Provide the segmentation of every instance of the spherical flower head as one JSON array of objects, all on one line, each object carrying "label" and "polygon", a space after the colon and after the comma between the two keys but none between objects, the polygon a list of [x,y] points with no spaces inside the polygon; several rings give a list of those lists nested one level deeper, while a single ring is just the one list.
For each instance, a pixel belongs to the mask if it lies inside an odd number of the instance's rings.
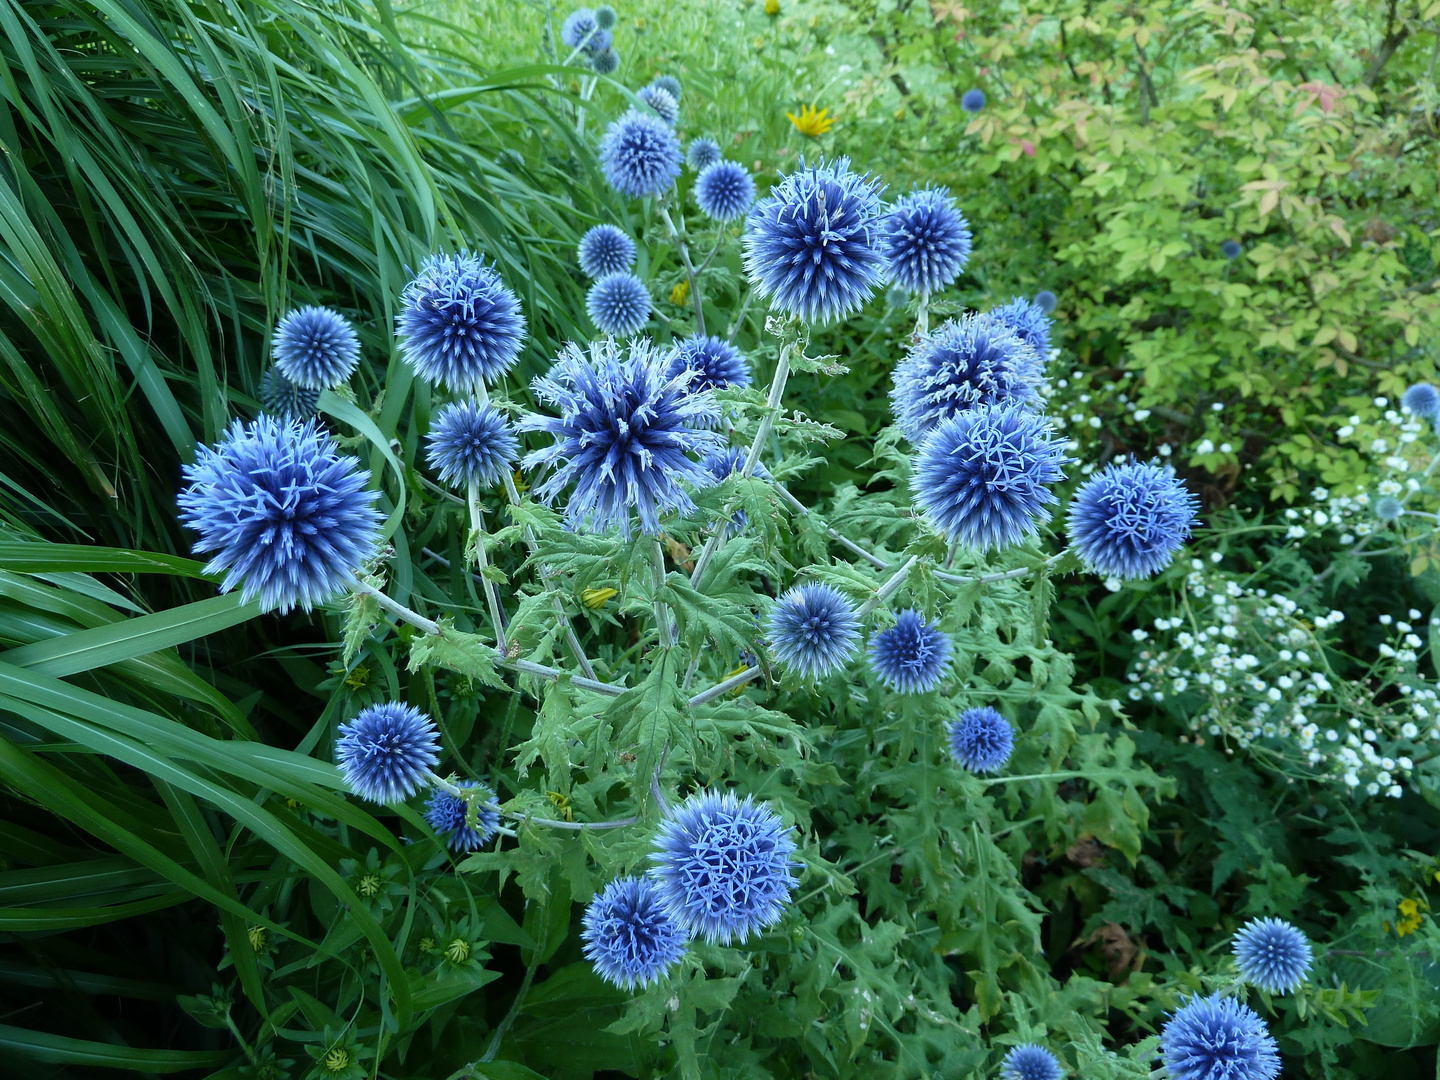
[{"label": "spherical flower head", "polygon": [[805,677],[821,677],[841,669],[853,655],[860,638],[860,621],[854,604],[840,591],[828,584],[812,583],[793,588],[780,597],[770,612],[767,631],[773,653],[781,663]]},{"label": "spherical flower head", "polygon": [[1399,500],[1391,496],[1383,496],[1377,500],[1374,506],[1374,511],[1377,518],[1383,521],[1390,522],[1398,520],[1403,515],[1403,505]]},{"label": "spherical flower head", "polygon": [[1050,336],[1051,321],[1047,313],[1036,302],[1024,297],[1015,297],[1009,303],[993,309],[989,314],[1012,328],[1020,338],[1036,350],[1043,363],[1047,360],[1051,346]]},{"label": "spherical flower head", "polygon": [[679,107],[677,99],[666,90],[653,83],[636,92],[637,98],[653,109],[656,115],[669,126],[674,127],[678,120]]},{"label": "spherical flower head", "polygon": [[902,694],[926,693],[939,685],[950,659],[952,647],[949,638],[935,625],[926,621],[918,610],[909,609],[899,612],[895,624],[871,638],[868,651],[871,666],[883,684]]},{"label": "spherical flower head", "polygon": [[898,426],[912,443],[918,444],[941,423],[961,411],[980,405],[1033,404],[1039,401],[1038,389],[1043,373],[1039,356],[1006,324],[987,314],[967,314],[956,320],[949,320],[920,339],[894,371],[891,401]]},{"label": "spherical flower head", "polygon": [[1055,1055],[1045,1048],[1035,1044],[1028,1043],[1014,1047],[1007,1055],[1002,1066],[1002,1080],[1062,1080],[1064,1071]]},{"label": "spherical flower head", "polygon": [[1417,416],[1427,419],[1434,419],[1440,415],[1440,391],[1427,382],[1410,386],[1404,393],[1401,400],[1404,407]]},{"label": "spherical flower head", "polygon": [[275,367],[266,370],[261,379],[259,397],[263,411],[281,420],[307,420],[315,416],[320,391],[302,386],[289,380]]},{"label": "spherical flower head", "polygon": [[1042,417],[1018,405],[980,406],[958,413],[936,427],[920,446],[914,465],[914,502],[948,538],[976,551],[1007,548],[1033,536],[1050,515],[1049,507],[1058,501],[1048,486],[1063,479],[1064,444]]},{"label": "spherical flower head", "polygon": [[379,803],[401,803],[427,784],[432,767],[438,762],[439,734],[432,718],[412,707],[396,701],[366,707],[350,723],[341,725],[335,748],[336,763],[350,788],[362,798]]},{"label": "spherical flower head", "polygon": [[416,277],[403,290],[397,323],[402,355],[422,379],[461,394],[501,379],[517,359],[524,341],[526,326],[518,298],[503,283],[497,271],[478,258],[463,251],[457,255],[435,254],[426,259]]},{"label": "spherical flower head", "polygon": [[236,420],[214,448],[200,447],[196,461],[183,469],[187,486],[178,497],[181,522],[200,533],[193,550],[212,555],[205,572],[226,574],[220,588],[225,593],[242,584],[242,601],[260,597],[262,609],[287,612],[298,604],[307,611],[342,591],[353,581],[355,569],[374,553],[379,541],[380,515],[374,505],[379,493],[367,490],[368,474],[354,457],[340,454],[328,434],[315,422],[283,421],[263,414],[249,425]]},{"label": "spherical flower head", "polygon": [[279,322],[272,337],[272,349],[276,364],[282,374],[291,381],[307,389],[322,390],[336,386],[348,379],[358,364],[360,352],[359,339],[350,322],[338,313],[324,307],[308,306],[289,311]]},{"label": "spherical flower head", "polygon": [[1222,243],[1221,248],[1221,252],[1224,258],[1228,260],[1235,260],[1243,251],[1242,245],[1238,241],[1231,239]]},{"label": "spherical flower head", "polygon": [[427,437],[428,466],[437,471],[443,483],[459,486],[491,487],[512,471],[519,452],[518,439],[510,424],[492,405],[486,404],[478,406],[470,401],[449,404],[440,410]]},{"label": "spherical flower head", "polygon": [[693,392],[748,386],[752,380],[747,361],[738,349],[724,339],[712,336],[693,336],[677,342],[669,353],[667,376],[675,378],[688,371],[690,375],[690,387]]},{"label": "spherical flower head", "polygon": [[458,852],[471,852],[481,849],[496,833],[500,823],[500,814],[495,792],[486,785],[475,781],[462,781],[455,785],[466,790],[479,789],[479,805],[475,826],[467,825],[467,805],[465,800],[447,791],[437,788],[428,801],[424,816],[431,828],[444,839],[450,850]]},{"label": "spherical flower head", "polygon": [[955,762],[972,773],[993,773],[1003,768],[1012,754],[1014,742],[1013,732],[1008,722],[992,707],[982,706],[965,710],[948,726],[948,738],[951,755]]},{"label": "spherical flower head", "polygon": [[589,903],[583,918],[583,950],[599,977],[626,991],[660,981],[685,952],[687,939],[682,929],[666,908],[655,884],[645,878],[625,877],[613,881]]},{"label": "spherical flower head", "polygon": [[1282,994],[1294,991],[1302,984],[1311,965],[1313,957],[1311,944],[1299,929],[1281,919],[1266,918],[1252,921],[1235,934],[1233,949],[1241,975],[1252,984],[1269,993]]},{"label": "spherical flower head", "polygon": [[1033,302],[1036,307],[1043,313],[1048,315],[1054,311],[1058,303],[1057,295],[1052,291],[1048,290],[1041,290],[1035,296]]},{"label": "spherical flower head", "polygon": [[670,189],[679,175],[682,157],[681,145],[672,128],[657,116],[631,109],[609,125],[600,145],[599,156],[602,171],[611,187],[621,194],[633,198],[658,195]]},{"label": "spherical flower head", "polygon": [[987,99],[983,91],[977,88],[972,88],[963,95],[961,101],[961,106],[964,111],[972,114],[977,113],[985,107]]},{"label": "spherical flower head", "polygon": [[636,276],[628,272],[617,272],[601,276],[591,287],[587,296],[587,312],[599,332],[617,337],[630,337],[639,332],[648,320],[651,310],[651,300],[645,284]]},{"label": "spherical flower head", "polygon": [[1160,1057],[1171,1080],[1274,1080],[1281,1070],[1277,1043],[1260,1017],[1246,1005],[1233,998],[1216,995],[1206,998],[1196,997],[1176,1012],[1161,1030]]},{"label": "spherical flower head", "polygon": [[884,253],[889,276],[894,283],[912,294],[930,294],[949,286],[964,268],[971,254],[972,236],[968,223],[944,188],[926,188],[903,196],[895,202],[885,220]]},{"label": "spherical flower head", "polygon": [[599,75],[611,75],[619,68],[619,58],[613,49],[608,48],[588,55],[588,61],[593,71]]},{"label": "spherical flower head", "polygon": [[612,51],[613,39],[612,33],[608,29],[600,28],[594,32],[585,48],[586,54],[591,57]]},{"label": "spherical flower head", "polygon": [[617,14],[614,8],[608,5],[603,5],[594,9],[594,16],[597,24],[601,29],[610,30],[616,25]]},{"label": "spherical flower head", "polygon": [[[747,450],[736,447],[728,447],[708,455],[701,464],[717,482],[741,473],[747,457]],[[748,514],[743,510],[737,510],[726,528],[726,538],[730,538],[742,531],[748,523]],[[752,475],[769,480],[771,475],[762,463],[757,462]]]},{"label": "spherical flower head", "polygon": [[721,159],[704,168],[697,178],[694,190],[696,203],[704,214],[717,221],[725,222],[739,219],[745,215],[755,198],[755,184],[749,172],[739,163]]},{"label": "spherical flower head", "polygon": [[588,8],[578,8],[570,13],[563,22],[560,36],[564,45],[572,50],[589,41],[600,28],[594,11]]},{"label": "spherical flower head", "polygon": [[721,149],[716,141],[707,137],[697,137],[692,139],[687,150],[687,162],[691,169],[699,173],[707,167],[721,160]]},{"label": "spherical flower head", "polygon": [[634,265],[636,258],[636,244],[630,237],[616,226],[608,224],[599,224],[586,231],[578,246],[578,262],[583,273],[593,280],[609,274],[629,271]]},{"label": "spherical flower head", "polygon": [[744,239],[744,266],[759,295],[769,299],[772,307],[812,323],[829,323],[861,308],[881,282],[884,273],[882,204],[878,182],[850,171],[849,159],[841,157],[829,164],[801,168],[785,177],[751,211]]},{"label": "spherical flower head", "polygon": [[669,74],[662,74],[653,79],[651,85],[664,90],[678,103],[682,96],[682,86],[678,78]]},{"label": "spherical flower head", "polygon": [[732,794],[706,791],[690,796],[661,827],[655,843],[650,874],[665,906],[687,934],[724,945],[745,943],[752,935],[780,921],[795,887],[792,856],[796,846],[791,831],[769,807],[755,804],[748,795],[742,802]]},{"label": "spherical flower head", "polygon": [[548,375],[531,383],[536,399],[557,409],[559,417],[528,416],[518,424],[521,430],[550,432],[554,444],[526,455],[525,470],[555,467],[555,471],[535,492],[547,504],[573,484],[563,517],[570,527],[601,531],[618,528],[629,537],[633,512],[638,514],[643,532],[658,534],[660,515],[669,511],[694,512],[693,502],[680,485],[708,486],[709,474],[692,455],[704,455],[724,445],[719,435],[708,429],[718,426],[719,416],[711,392],[690,392],[687,377],[668,377],[668,356],[640,338],[621,345],[610,338],[590,344],[588,353],[573,343],[566,344]]},{"label": "spherical flower head", "polygon": [[1168,567],[1192,531],[1199,502],[1168,466],[1133,462],[1113,463],[1091,477],[1076,491],[1069,508],[1067,535],[1088,569],[1102,577],[1132,580],[1149,577]]}]

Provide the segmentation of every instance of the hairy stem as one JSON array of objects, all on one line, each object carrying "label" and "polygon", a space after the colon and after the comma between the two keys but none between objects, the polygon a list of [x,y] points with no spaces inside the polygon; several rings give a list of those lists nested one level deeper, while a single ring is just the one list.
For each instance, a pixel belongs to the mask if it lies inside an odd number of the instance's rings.
[{"label": "hairy stem", "polygon": [[475,559],[494,628],[497,646],[502,651],[507,649],[504,628],[504,620],[496,583],[485,574],[488,564],[485,546],[485,530],[480,505],[478,484],[472,481],[467,484],[467,499],[469,510],[471,531],[475,547]]},{"label": "hairy stem", "polygon": [[667,228],[670,238],[675,241],[678,253],[687,276],[691,297],[694,303],[697,334],[702,337],[707,336],[703,312],[703,301],[698,274],[692,262],[688,248],[683,235],[677,228],[670,215],[667,207],[660,205],[659,213]]},{"label": "hairy stem", "polygon": [[668,648],[675,645],[674,628],[668,607],[660,598],[660,591],[664,588],[666,581],[665,558],[663,546],[658,537],[653,537],[652,542],[652,572],[655,595],[653,603],[659,641],[662,647]]},{"label": "hairy stem", "polygon": [[694,708],[706,703],[746,684],[760,676],[762,670],[757,666],[750,666],[742,672],[738,673],[690,698],[688,703],[689,707]]},{"label": "hairy stem", "polygon": [[891,597],[901,587],[911,571],[918,562],[919,556],[912,555],[880,588],[875,596],[864,603],[857,613],[859,618],[863,619]]}]

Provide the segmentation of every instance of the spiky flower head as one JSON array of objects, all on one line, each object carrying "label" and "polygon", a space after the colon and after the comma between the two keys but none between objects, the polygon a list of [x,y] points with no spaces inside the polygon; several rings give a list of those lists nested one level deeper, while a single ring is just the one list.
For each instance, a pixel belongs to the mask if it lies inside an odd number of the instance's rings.
[{"label": "spiky flower head", "polygon": [[983,91],[977,88],[973,88],[962,94],[961,106],[964,111],[972,114],[977,113],[985,107],[987,99]]},{"label": "spiky flower head", "polygon": [[969,314],[945,322],[921,338],[894,371],[890,397],[898,426],[911,442],[918,445],[936,426],[956,413],[979,405],[1030,404],[1038,402],[1042,368],[1039,356],[1008,325],[987,314]]},{"label": "spiky flower head", "polygon": [[1390,522],[1398,520],[1404,512],[1403,505],[1399,500],[1391,496],[1383,496],[1376,501],[1374,511],[1377,518],[1383,521]]},{"label": "spiky flower head", "polygon": [[965,267],[972,250],[972,234],[964,215],[956,208],[946,188],[927,188],[909,193],[896,200],[885,219],[884,252],[889,277],[896,284],[910,293],[925,294],[937,292],[951,284]]},{"label": "spiky flower head", "polygon": [[599,224],[589,229],[582,237],[577,250],[580,268],[587,277],[595,279],[614,273],[629,271],[634,265],[636,258],[636,245],[632,238],[616,226],[609,224]]},{"label": "spiky flower head", "polygon": [[696,507],[680,485],[708,486],[709,474],[692,455],[704,455],[724,445],[717,434],[705,428],[717,426],[719,415],[710,391],[690,392],[687,377],[667,376],[668,356],[643,339],[634,339],[623,345],[607,339],[591,343],[588,354],[574,343],[566,344],[548,375],[532,382],[536,399],[558,410],[559,417],[529,415],[519,423],[520,430],[550,432],[554,444],[529,453],[523,462],[526,470],[555,467],[555,472],[535,492],[547,504],[573,484],[574,489],[565,506],[564,519],[572,527],[601,531],[618,528],[629,537],[633,510],[638,514],[643,532],[657,534],[660,515],[672,510],[690,514]]},{"label": "spiky flower head", "polygon": [[1246,1005],[1234,999],[1217,995],[1206,998],[1196,997],[1173,1014],[1161,1030],[1160,1057],[1170,1080],[1274,1080],[1281,1068],[1277,1043],[1260,1017]]},{"label": "spiky flower head", "polygon": [[587,295],[587,311],[596,328],[602,333],[618,337],[630,337],[637,333],[648,321],[651,310],[651,300],[645,284],[636,276],[628,272],[617,272],[604,275],[594,282]]},{"label": "spiky flower head", "polygon": [[1435,419],[1440,413],[1440,392],[1432,384],[1420,383],[1409,387],[1402,396],[1402,406],[1417,416],[1427,419]]},{"label": "spiky flower head", "polygon": [[948,727],[948,738],[951,754],[956,763],[973,773],[997,772],[1007,763],[1013,750],[1014,741],[1013,732],[1008,722],[991,706],[981,706],[964,710]]},{"label": "spiky flower head", "polygon": [[1007,548],[1034,535],[1050,515],[1049,507],[1058,501],[1048,486],[1063,479],[1064,444],[1042,416],[1017,405],[980,406],[958,413],[936,427],[921,445],[914,465],[914,502],[948,538],[976,551]]},{"label": "spiky flower head", "polygon": [[362,798],[379,803],[402,803],[428,783],[431,769],[437,762],[440,745],[438,731],[432,719],[414,707],[399,702],[387,702],[366,707],[350,723],[341,725],[335,747],[336,762],[349,787]]},{"label": "spiky flower head", "polygon": [[463,789],[478,791],[476,824],[472,826],[467,824],[467,804],[465,800],[445,790],[437,788],[428,801],[424,816],[431,828],[444,839],[449,849],[459,852],[471,852],[482,848],[497,832],[500,822],[499,806],[494,790],[478,781],[459,781],[456,786]]},{"label": "spiky flower head", "polygon": [[308,420],[316,414],[320,390],[303,387],[287,378],[275,367],[270,367],[262,376],[259,389],[259,398],[262,410],[270,415],[282,420]]},{"label": "spiky flower head", "polygon": [[691,391],[698,391],[748,386],[751,382],[751,376],[747,362],[739,350],[726,340],[713,336],[691,336],[674,344],[669,354],[667,373],[672,379],[689,370]]},{"label": "spiky flower head", "polygon": [[613,49],[608,48],[589,55],[588,61],[593,71],[599,75],[611,75],[619,68],[619,57]]},{"label": "spiky flower head", "polygon": [[1241,243],[1233,239],[1223,241],[1221,248],[1221,252],[1224,258],[1228,260],[1233,260],[1239,257],[1243,250]]},{"label": "spiky flower head", "polygon": [[582,43],[588,46],[593,40],[600,27],[594,11],[588,8],[578,8],[571,12],[563,22],[561,30],[561,41],[568,48],[573,49],[581,47]]},{"label": "spiky flower head", "polygon": [[338,313],[325,307],[307,306],[289,311],[277,325],[272,338],[272,352],[279,371],[297,385],[316,390],[324,390],[338,385],[348,379],[358,364],[360,349],[358,336],[348,320]]},{"label": "spiky flower head", "polygon": [[687,150],[687,162],[691,169],[698,173],[721,159],[722,155],[721,148],[715,140],[707,137],[697,137],[692,139]]},{"label": "spiky flower head", "polygon": [[1089,478],[1077,491],[1070,503],[1066,534],[1089,570],[1103,577],[1130,580],[1149,577],[1168,567],[1192,531],[1199,502],[1167,465],[1133,462],[1113,463]]},{"label": "spiky flower head", "polygon": [[464,487],[473,484],[483,487],[491,487],[511,471],[518,456],[519,444],[514,430],[504,417],[490,404],[478,405],[469,400],[450,404],[440,410],[427,437],[428,466],[437,471],[443,483]]},{"label": "spiky flower head", "polygon": [[1021,339],[1035,349],[1043,364],[1048,360],[1051,344],[1050,333],[1052,324],[1048,314],[1034,301],[1028,298],[1016,296],[1008,303],[991,310],[990,315],[1011,327]]},{"label": "spiky flower head", "polygon": [[[716,482],[722,481],[741,473],[747,457],[747,450],[737,447],[728,447],[710,454],[703,460],[702,465],[714,478]],[[748,523],[748,514],[743,510],[737,510],[726,528],[726,538],[730,538],[742,531]],[[771,475],[763,464],[757,461],[753,473],[755,477],[768,480]]]},{"label": "spiky flower head", "polygon": [[671,967],[684,955],[687,939],[682,929],[666,908],[655,884],[645,878],[626,877],[613,880],[589,904],[583,917],[583,952],[602,979],[626,991],[660,981]]},{"label": "spiky flower head", "polygon": [[502,281],[497,271],[478,257],[462,250],[458,255],[434,254],[425,260],[415,278],[403,290],[397,324],[402,356],[422,379],[457,393],[468,393],[502,378],[518,357],[525,338],[526,324],[518,298]]},{"label": "spiky flower head", "polygon": [[791,831],[768,806],[754,803],[748,795],[742,802],[732,794],[703,791],[690,796],[660,828],[650,860],[655,864],[649,871],[664,904],[687,933],[721,945],[743,944],[754,934],[778,922],[793,893],[792,856],[796,846]]},{"label": "spiky flower head", "polygon": [[755,183],[748,170],[739,163],[722,159],[704,168],[697,178],[694,189],[696,202],[703,213],[715,220],[723,222],[735,220],[745,216],[755,198]]},{"label": "spiky flower head", "polygon": [[1040,290],[1034,297],[1034,304],[1043,313],[1048,315],[1054,311],[1058,303],[1058,299],[1055,293],[1050,290]]},{"label": "spiky flower head", "polygon": [[672,187],[680,171],[682,156],[680,143],[672,128],[660,118],[632,108],[609,125],[600,145],[599,157],[602,170],[608,183],[620,194],[634,198],[661,194]]},{"label": "spiky flower head", "polygon": [[751,211],[744,239],[744,266],[759,295],[769,299],[772,307],[812,323],[828,323],[856,311],[870,298],[883,276],[881,188],[878,182],[850,171],[849,158],[839,157],[829,164],[801,167],[783,178]]},{"label": "spiky flower head", "polygon": [[653,109],[656,115],[669,126],[674,127],[678,121],[679,108],[678,101],[668,91],[653,82],[636,93],[638,99]]},{"label": "spiky flower head", "polygon": [[805,677],[822,677],[843,667],[854,653],[860,639],[860,623],[857,610],[849,598],[832,586],[821,583],[811,583],[792,588],[780,597],[769,614],[767,629],[772,651],[780,662]]},{"label": "spiky flower head", "polygon": [[1233,938],[1233,950],[1241,975],[1252,984],[1269,993],[1282,994],[1295,990],[1303,983],[1313,960],[1312,946],[1304,933],[1289,923],[1274,917],[1250,921]]},{"label": "spiky flower head", "polygon": [[950,659],[952,647],[949,638],[935,624],[927,622],[919,611],[907,608],[898,614],[894,625],[874,635],[869,644],[868,652],[871,666],[883,684],[903,694],[926,693],[939,685]]},{"label": "spiky flower head", "polygon": [[653,79],[651,85],[655,86],[666,91],[678,103],[682,97],[682,84],[678,78],[670,74],[661,74]]},{"label": "spiky flower head", "polygon": [[611,5],[602,5],[594,9],[594,14],[597,24],[601,29],[610,30],[616,25],[617,13]]},{"label": "spiky flower head", "polygon": [[340,454],[330,436],[315,422],[284,421],[262,414],[248,425],[236,420],[213,448],[200,446],[196,461],[182,470],[187,486],[178,497],[181,521],[200,534],[193,551],[211,554],[205,571],[226,574],[220,588],[225,593],[242,584],[242,601],[260,597],[262,609],[287,612],[297,604],[307,610],[343,591],[354,579],[354,570],[373,554],[379,539],[380,516],[374,505],[379,492],[366,490],[368,474],[354,457]]},{"label": "spiky flower head", "polygon": [[1015,1047],[1008,1053],[1002,1066],[1002,1080],[1062,1080],[1064,1072],[1057,1058],[1048,1049],[1032,1043],[1027,1043]]}]

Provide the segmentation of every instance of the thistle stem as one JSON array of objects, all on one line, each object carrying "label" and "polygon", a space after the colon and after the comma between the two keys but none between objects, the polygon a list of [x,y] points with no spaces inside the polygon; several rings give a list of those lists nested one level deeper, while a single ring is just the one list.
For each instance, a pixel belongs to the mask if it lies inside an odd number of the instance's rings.
[{"label": "thistle stem", "polygon": [[669,648],[675,644],[674,629],[668,607],[660,598],[660,591],[664,588],[666,581],[665,556],[663,546],[658,537],[652,537],[652,571],[655,596],[653,604],[659,640],[662,647]]},{"label": "thistle stem", "polygon": [[486,536],[479,499],[479,488],[477,482],[472,481],[467,484],[467,499],[469,510],[471,530],[475,547],[475,561],[481,579],[496,637],[497,647],[504,652],[507,648],[504,629],[504,619],[496,583],[485,574],[488,564],[485,543]]},{"label": "thistle stem", "polygon": [[757,666],[751,666],[743,671],[713,686],[690,698],[688,702],[689,707],[694,708],[707,703],[733,690],[745,685],[760,676],[762,670]]},{"label": "thistle stem", "polygon": [[927,289],[920,294],[917,316],[913,339],[916,343],[928,332],[929,316],[929,293]]},{"label": "thistle stem", "polygon": [[537,825],[542,825],[566,830],[581,831],[588,829],[601,829],[618,828],[633,824],[639,819],[635,816],[610,821],[594,822],[574,822],[536,817],[516,812],[508,812],[505,816],[517,820]]},{"label": "thistle stem", "polygon": [[675,241],[678,254],[686,273],[692,300],[694,304],[697,335],[701,337],[707,336],[703,312],[703,300],[699,282],[699,275],[693,265],[688,248],[683,235],[677,228],[672,219],[666,206],[662,205],[658,208],[661,217],[666,226],[671,239]]},{"label": "thistle stem", "polygon": [[918,562],[919,556],[912,555],[880,588],[875,596],[864,603],[857,613],[859,618],[863,619],[891,597],[901,587],[911,571]]},{"label": "thistle stem", "polygon": [[755,293],[754,285],[750,285],[746,291],[738,310],[731,320],[726,336],[727,342],[732,342],[743,322]]},{"label": "thistle stem", "polygon": [[[853,554],[879,569],[885,569],[888,565],[885,561],[844,536],[832,527],[826,525],[827,535]],[[795,512],[803,516],[810,516],[810,510],[793,495],[783,483],[775,481],[773,485],[783,501]]]}]

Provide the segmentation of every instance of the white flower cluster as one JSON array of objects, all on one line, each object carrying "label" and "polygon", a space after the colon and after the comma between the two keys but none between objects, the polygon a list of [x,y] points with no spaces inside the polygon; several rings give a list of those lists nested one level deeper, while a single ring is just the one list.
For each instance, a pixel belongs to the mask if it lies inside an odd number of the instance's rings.
[{"label": "white flower cluster", "polygon": [[1230,753],[1245,749],[1293,778],[1317,779],[1342,785],[1358,796],[1400,796],[1418,760],[1440,751],[1440,693],[1417,674],[1417,660],[1424,643],[1414,624],[1421,614],[1411,608],[1404,618],[1380,617],[1391,634],[1367,672],[1355,681],[1341,678],[1329,667],[1324,642],[1327,630],[1345,620],[1342,611],[1311,612],[1292,598],[1242,584],[1196,557],[1175,614],[1155,620],[1154,630],[1133,630],[1134,639],[1154,643],[1140,653],[1128,676],[1130,700],[1164,703],[1188,725],[1197,744],[1215,738]]}]

